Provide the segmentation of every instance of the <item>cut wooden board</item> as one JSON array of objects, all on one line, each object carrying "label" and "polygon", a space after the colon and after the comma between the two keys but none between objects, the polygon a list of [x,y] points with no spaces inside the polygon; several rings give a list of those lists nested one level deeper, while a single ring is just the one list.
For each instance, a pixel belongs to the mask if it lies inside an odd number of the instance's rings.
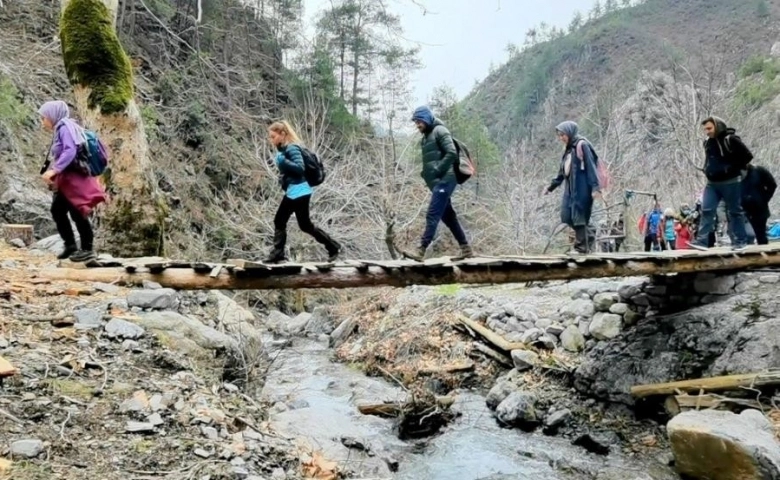
[{"label": "cut wooden board", "polygon": [[671,395],[679,392],[720,391],[780,384],[780,371],[760,373],[713,377],[656,384],[639,385],[631,387],[630,392],[634,397],[641,398],[657,395]]},{"label": "cut wooden board", "polygon": [[17,371],[10,362],[6,360],[0,355],[0,378],[9,377],[15,375]]}]

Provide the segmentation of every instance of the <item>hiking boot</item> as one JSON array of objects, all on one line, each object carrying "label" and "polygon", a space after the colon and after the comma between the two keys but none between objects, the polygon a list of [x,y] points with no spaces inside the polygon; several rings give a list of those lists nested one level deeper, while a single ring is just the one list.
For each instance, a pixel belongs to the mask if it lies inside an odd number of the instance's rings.
[{"label": "hiking boot", "polygon": [[468,258],[474,257],[474,253],[472,248],[470,245],[466,244],[467,245],[461,245],[460,248],[460,255],[452,257],[452,260],[459,261],[457,260],[462,260]]},{"label": "hiking boot", "polygon": [[401,254],[405,257],[420,262],[424,261],[425,256],[427,249],[426,247],[418,246],[413,251],[409,251],[401,250]]},{"label": "hiking boot", "polygon": [[59,254],[58,253],[57,259],[62,260],[63,260],[67,259],[73,255],[78,252],[78,248],[75,244],[73,245],[67,245],[65,246],[63,251]]},{"label": "hiking boot", "polygon": [[95,252],[91,250],[79,250],[79,251],[70,256],[69,259],[70,261],[78,263],[87,262],[96,258]]},{"label": "hiking boot", "polygon": [[287,239],[286,231],[274,231],[273,248],[269,255],[261,262],[271,264],[280,263],[286,261],[285,253],[286,237]]},{"label": "hiking boot", "polygon": [[339,245],[337,249],[328,251],[328,262],[333,262],[337,260],[342,250],[341,246]]},{"label": "hiking boot", "polygon": [[271,264],[283,263],[287,260],[283,250],[273,249],[266,258],[262,260],[262,263]]}]

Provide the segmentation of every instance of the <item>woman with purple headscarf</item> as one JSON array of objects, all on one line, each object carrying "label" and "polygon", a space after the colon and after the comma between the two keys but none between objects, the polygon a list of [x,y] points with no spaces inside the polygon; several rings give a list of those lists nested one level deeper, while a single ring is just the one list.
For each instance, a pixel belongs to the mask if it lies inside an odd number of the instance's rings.
[{"label": "woman with purple headscarf", "polygon": [[[50,155],[53,160],[48,169],[41,176],[55,193],[52,201],[51,212],[59,234],[65,243],[65,248],[58,256],[59,260],[69,258],[73,262],[84,262],[94,258],[93,245],[94,233],[88,217],[95,207],[106,200],[105,191],[95,178],[83,172],[77,165],[77,157],[86,146],[83,128],[69,117],[69,109],[66,103],[62,101],[45,102],[39,110],[44,128],[53,133]],[[80,236],[81,250],[78,249],[69,216],[75,224]]]}]

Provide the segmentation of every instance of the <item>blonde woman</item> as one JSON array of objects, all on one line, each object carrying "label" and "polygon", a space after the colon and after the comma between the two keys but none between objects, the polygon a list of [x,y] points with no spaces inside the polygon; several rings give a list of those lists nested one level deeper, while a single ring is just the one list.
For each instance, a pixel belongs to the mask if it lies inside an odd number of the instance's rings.
[{"label": "blonde woman", "polygon": [[303,156],[300,146],[301,142],[297,134],[287,121],[278,121],[269,126],[269,141],[277,148],[276,163],[280,173],[280,182],[285,194],[274,218],[274,237],[272,250],[264,262],[269,263],[277,263],[285,261],[285,248],[287,236],[286,228],[290,217],[294,214],[301,230],[310,235],[319,243],[325,246],[328,253],[328,261],[336,260],[341,250],[341,245],[334,240],[324,231],[314,226],[310,218],[310,201],[313,190],[306,180],[304,173],[305,169]]}]

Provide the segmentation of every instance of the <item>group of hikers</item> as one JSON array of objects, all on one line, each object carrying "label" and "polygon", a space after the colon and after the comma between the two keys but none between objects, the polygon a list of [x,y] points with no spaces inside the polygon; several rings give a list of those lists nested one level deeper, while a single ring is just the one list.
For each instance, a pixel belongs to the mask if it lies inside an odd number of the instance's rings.
[{"label": "group of hikers", "polygon": [[[659,204],[644,219],[645,249],[687,248],[705,249],[714,246],[717,207],[724,201],[733,249],[741,250],[754,241],[767,244],[766,225],[769,215],[768,204],[776,187],[775,178],[764,168],[751,165],[753,155],[733,130],[717,117],[710,117],[701,123],[708,140],[704,142],[706,187],[695,211],[683,206],[678,213],[668,209],[662,212]],[[97,177],[102,168],[95,168],[94,156],[108,162],[105,148],[92,132],[86,130],[70,117],[68,105],[62,101],[51,101],[44,104],[39,110],[43,127],[53,134],[46,164],[41,172],[43,179],[54,193],[51,209],[52,216],[65,247],[57,258],[81,262],[94,259],[92,226],[89,219],[95,207],[107,200],[106,192]],[[426,105],[415,109],[411,118],[421,135],[422,177],[431,194],[425,220],[425,228],[416,246],[400,250],[404,256],[419,261],[423,260],[441,221],[448,227],[461,249],[455,259],[464,259],[475,255],[450,199],[460,182],[464,181],[464,167],[461,157],[464,148]],[[315,188],[324,178],[324,170],[317,157],[304,146],[292,126],[287,121],[277,121],[268,126],[268,139],[276,151],[275,162],[283,195],[274,219],[273,247],[263,261],[269,264],[286,261],[287,224],[294,213],[300,229],[325,247],[330,262],[336,260],[342,252],[342,245],[312,223],[310,216],[311,198]],[[564,149],[557,175],[543,192],[547,194],[562,186],[561,221],[574,231],[573,253],[587,253],[595,246],[589,228],[594,201],[607,186],[608,178],[592,144],[578,133],[578,124],[567,120],[555,128]],[[74,221],[80,237],[79,249],[68,216]]]}]

